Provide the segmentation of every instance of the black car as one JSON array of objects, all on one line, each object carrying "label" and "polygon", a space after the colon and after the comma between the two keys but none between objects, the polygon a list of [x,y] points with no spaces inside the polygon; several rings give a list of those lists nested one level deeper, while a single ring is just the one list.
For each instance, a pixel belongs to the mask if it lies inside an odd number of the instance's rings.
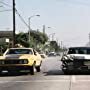
[{"label": "black car", "polygon": [[85,71],[90,71],[90,47],[70,47],[67,52],[67,53],[63,55],[61,59],[62,63],[62,69],[64,73],[72,73],[75,72],[73,73],[78,72],[85,72],[83,71],[87,72]]}]

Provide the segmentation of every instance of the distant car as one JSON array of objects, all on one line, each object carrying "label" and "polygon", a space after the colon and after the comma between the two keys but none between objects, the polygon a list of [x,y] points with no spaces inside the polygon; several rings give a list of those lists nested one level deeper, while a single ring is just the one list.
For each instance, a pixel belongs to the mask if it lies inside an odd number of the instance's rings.
[{"label": "distant car", "polygon": [[41,56],[41,58],[46,58],[48,56],[44,53],[39,53]]},{"label": "distant car", "polygon": [[67,54],[64,54],[61,59],[62,63],[62,69],[64,73],[71,73],[75,72],[73,73],[78,72],[83,72],[90,71],[90,47],[70,47],[67,52]]},{"label": "distant car", "polygon": [[50,52],[48,55],[49,57],[52,56],[56,56],[56,53],[54,52]]},{"label": "distant car", "polygon": [[60,53],[56,53],[56,56],[60,56]]},{"label": "distant car", "polygon": [[27,71],[25,70],[29,70],[32,75],[34,75],[34,68],[36,68],[37,72],[40,72],[40,68],[42,60],[41,57],[37,51],[32,48],[12,48],[8,49],[6,51],[3,55],[3,56],[0,57],[0,72],[7,70],[7,71],[12,72],[18,72],[23,70]]}]

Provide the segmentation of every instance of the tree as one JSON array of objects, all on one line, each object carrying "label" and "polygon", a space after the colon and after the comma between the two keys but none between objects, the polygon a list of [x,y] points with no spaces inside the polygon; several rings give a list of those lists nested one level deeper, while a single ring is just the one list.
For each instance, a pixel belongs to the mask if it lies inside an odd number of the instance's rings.
[{"label": "tree", "polygon": [[50,41],[50,51],[54,51],[57,52],[61,49],[60,48],[57,43],[56,41]]},{"label": "tree", "polygon": [[38,43],[45,44],[46,41],[48,41],[48,39],[47,35],[38,31],[31,31],[30,33],[32,34],[30,34],[34,41],[35,39],[36,43],[38,40]]},{"label": "tree", "polygon": [[29,44],[28,37],[28,33],[24,33],[22,32],[16,35],[16,43],[18,43],[26,47],[29,47],[30,44],[30,47],[34,47],[35,48],[39,47],[39,49],[41,45],[45,44],[46,41],[47,43],[48,39],[47,35],[38,31],[36,31],[32,30],[30,33],[30,42]]},{"label": "tree", "polygon": [[29,33],[24,33],[22,32],[16,35],[16,44],[18,44],[18,43],[26,47],[29,47],[28,36],[27,38],[28,34]]}]

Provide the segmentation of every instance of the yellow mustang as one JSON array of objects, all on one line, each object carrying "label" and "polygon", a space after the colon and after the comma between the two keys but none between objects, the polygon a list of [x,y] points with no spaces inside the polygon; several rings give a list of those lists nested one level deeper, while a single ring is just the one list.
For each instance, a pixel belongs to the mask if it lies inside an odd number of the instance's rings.
[{"label": "yellow mustang", "polygon": [[9,72],[10,71],[11,72],[15,72],[23,70],[29,70],[31,75],[34,75],[34,68],[36,68],[36,71],[39,72],[40,72],[40,67],[42,62],[41,57],[37,51],[32,48],[9,48],[11,49],[7,49],[6,52],[2,55],[4,56],[0,56],[0,72],[7,70]]}]

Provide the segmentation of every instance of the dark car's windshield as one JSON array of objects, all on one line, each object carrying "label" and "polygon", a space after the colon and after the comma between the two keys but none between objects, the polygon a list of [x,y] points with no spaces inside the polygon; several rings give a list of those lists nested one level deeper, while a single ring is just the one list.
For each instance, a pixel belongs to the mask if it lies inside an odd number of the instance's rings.
[{"label": "dark car's windshield", "polygon": [[5,54],[32,54],[32,50],[28,49],[11,49]]},{"label": "dark car's windshield", "polygon": [[85,48],[87,49],[83,48],[70,48],[68,52],[68,54],[90,54],[90,48]]}]

